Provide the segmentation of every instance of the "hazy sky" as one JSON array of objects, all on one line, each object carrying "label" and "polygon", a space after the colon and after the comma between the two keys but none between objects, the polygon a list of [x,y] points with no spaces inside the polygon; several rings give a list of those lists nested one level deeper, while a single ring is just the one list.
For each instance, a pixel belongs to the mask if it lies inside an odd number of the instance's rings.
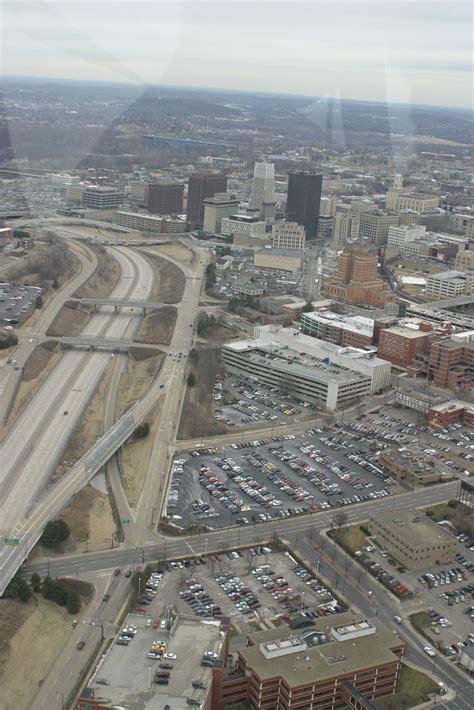
[{"label": "hazy sky", "polygon": [[313,0],[306,2],[279,0],[183,0],[148,0],[55,0],[3,0],[1,14],[2,74],[15,75],[214,87],[363,99],[459,106],[472,106],[472,3],[468,0]]}]

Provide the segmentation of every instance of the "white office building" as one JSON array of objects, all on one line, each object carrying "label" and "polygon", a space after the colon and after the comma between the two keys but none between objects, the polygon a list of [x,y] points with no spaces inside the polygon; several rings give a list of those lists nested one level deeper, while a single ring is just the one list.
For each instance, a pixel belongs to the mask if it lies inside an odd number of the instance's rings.
[{"label": "white office building", "polygon": [[305,227],[294,222],[278,222],[273,225],[272,234],[272,238],[273,248],[278,249],[288,249],[300,251],[303,251],[305,246],[306,232]]},{"label": "white office building", "polygon": [[227,193],[217,193],[215,196],[207,198],[203,201],[204,208],[203,231],[212,234],[219,234],[221,229],[222,219],[230,216],[238,211],[239,201],[235,194]]},{"label": "white office building", "polygon": [[265,235],[266,223],[257,217],[248,215],[233,214],[233,215],[221,219],[221,234],[225,236],[242,235],[248,236]]},{"label": "white office building", "polygon": [[274,164],[266,162],[255,163],[249,202],[249,210],[258,212],[261,219],[271,218],[271,205],[275,206]]},{"label": "white office building", "polygon": [[426,225],[409,225],[399,226],[391,225],[388,230],[388,234],[387,245],[401,247],[410,242],[413,242],[417,239],[425,235],[426,231]]}]

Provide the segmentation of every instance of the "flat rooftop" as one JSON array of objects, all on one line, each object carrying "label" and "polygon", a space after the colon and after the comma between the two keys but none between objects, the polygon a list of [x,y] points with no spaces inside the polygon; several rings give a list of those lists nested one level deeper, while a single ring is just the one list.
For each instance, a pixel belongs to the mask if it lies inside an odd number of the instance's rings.
[{"label": "flat rooftop", "polygon": [[436,473],[434,468],[420,458],[424,454],[412,452],[411,454],[406,448],[393,449],[385,449],[382,454],[385,459],[389,459],[398,465],[410,470],[410,472],[417,476],[430,476]]},{"label": "flat rooftop", "polygon": [[[175,622],[174,628],[170,631],[146,627],[146,616],[130,613],[121,628],[131,624],[137,626],[138,632],[128,646],[123,646],[113,643],[88,684],[88,688],[93,690],[93,697],[114,706],[125,707],[129,710],[159,710],[168,704],[171,710],[188,710],[186,698],[193,698],[197,700],[205,698],[212,681],[212,668],[200,666],[204,652],[209,651],[219,654],[223,639],[220,621],[203,621],[192,618],[181,616]],[[168,661],[173,664],[168,685],[158,685],[153,682],[155,671],[159,670],[160,661],[147,658],[147,654],[153,641],[158,639],[167,641],[167,651],[177,654],[176,660]],[[201,680],[207,685],[207,690],[192,689],[192,680]],[[97,679],[109,680],[109,685],[98,684]]]},{"label": "flat rooftop", "polygon": [[[287,653],[267,659],[260,649],[260,644],[269,644],[282,640],[282,628],[278,628],[252,634],[248,637],[254,645],[239,649],[240,654],[262,679],[282,676],[290,686],[305,684],[311,677],[319,680],[357,671],[369,667],[396,660],[397,656],[390,650],[404,643],[378,619],[372,620],[376,632],[368,636],[361,636],[355,639],[351,636],[346,641],[336,641],[331,635],[331,630],[334,625],[334,617],[320,617],[308,631],[324,634],[327,640],[320,644],[307,648],[301,653],[295,643],[295,653]],[[354,621],[353,614],[348,612],[337,616],[338,625],[351,625]]]},{"label": "flat rooftop", "polygon": [[454,538],[440,526],[424,514],[415,509],[404,508],[385,511],[373,514],[370,518],[388,527],[393,529],[397,536],[405,541],[408,545],[437,545],[441,544],[452,543]]},{"label": "flat rooftop", "polygon": [[367,376],[335,364],[325,364],[323,360],[309,355],[301,356],[294,350],[284,346],[277,346],[261,340],[244,340],[240,341],[227,343],[225,349],[239,352],[247,356],[248,362],[257,362],[282,371],[287,371],[292,374],[326,383],[336,382],[340,384],[368,380]]},{"label": "flat rooftop", "polygon": [[333,312],[326,311],[316,313],[314,312],[304,313],[303,318],[326,325],[331,325],[371,337],[373,336],[374,322],[372,319],[362,316],[353,316],[337,314]]},{"label": "flat rooftop", "polygon": [[412,327],[404,326],[406,327],[398,326],[395,326],[385,329],[381,332],[387,332],[394,335],[398,335],[410,339],[414,339],[422,337],[426,337],[431,331],[425,332],[427,331],[416,330]]}]

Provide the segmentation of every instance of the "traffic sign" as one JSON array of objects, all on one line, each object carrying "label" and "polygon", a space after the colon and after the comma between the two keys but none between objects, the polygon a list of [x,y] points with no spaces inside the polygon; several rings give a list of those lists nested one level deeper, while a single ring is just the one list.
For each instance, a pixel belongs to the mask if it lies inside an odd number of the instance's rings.
[{"label": "traffic sign", "polygon": [[127,525],[125,524],[130,524],[130,519],[122,519],[122,524]]},{"label": "traffic sign", "polygon": [[4,542],[5,544],[14,545],[18,545],[20,542],[20,540],[16,538],[4,538]]}]

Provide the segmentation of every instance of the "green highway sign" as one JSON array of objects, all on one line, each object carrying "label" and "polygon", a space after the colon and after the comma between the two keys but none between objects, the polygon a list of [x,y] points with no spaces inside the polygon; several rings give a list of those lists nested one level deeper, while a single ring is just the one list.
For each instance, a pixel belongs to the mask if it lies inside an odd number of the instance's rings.
[{"label": "green highway sign", "polygon": [[20,540],[16,538],[4,538],[4,543],[7,544],[14,545],[18,545],[20,542]]},{"label": "green highway sign", "polygon": [[130,524],[130,519],[122,519],[122,524],[127,525],[125,524]]}]

